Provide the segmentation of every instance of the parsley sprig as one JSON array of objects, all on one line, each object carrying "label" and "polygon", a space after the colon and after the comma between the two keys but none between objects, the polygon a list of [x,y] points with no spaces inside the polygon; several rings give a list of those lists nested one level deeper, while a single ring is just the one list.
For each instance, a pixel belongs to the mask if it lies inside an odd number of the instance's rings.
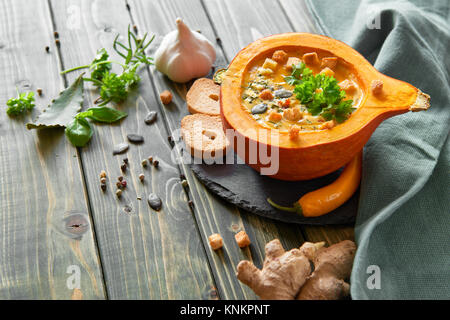
[{"label": "parsley sprig", "polygon": [[[146,56],[145,51],[153,41],[154,36],[147,40],[147,32],[142,39],[137,39],[128,26],[128,44],[126,45],[118,41],[119,35],[114,39],[113,48],[117,54],[124,59],[123,63],[111,60],[109,54],[105,48],[98,50],[94,59],[90,64],[73,68],[62,72],[64,74],[74,71],[88,68],[90,72],[90,77],[86,77],[82,74],[48,106],[35,122],[26,124],[28,129],[44,128],[65,127],[65,133],[67,137],[74,146],[83,147],[89,142],[93,135],[93,129],[88,119],[95,122],[114,123],[126,117],[128,113],[104,106],[110,102],[120,103],[126,99],[130,91],[140,80],[137,69],[142,65],[148,65],[153,64],[153,59]],[[34,107],[34,93],[20,94],[18,99],[9,99],[7,114],[18,114]],[[95,101],[101,105],[80,112],[84,99],[84,81],[91,82],[98,88],[100,97]],[[121,73],[112,73],[112,64],[118,64],[123,68]]]},{"label": "parsley sprig", "polygon": [[338,85],[336,78],[322,74],[318,74],[314,75],[311,69],[307,68],[303,62],[292,66],[292,72],[290,76],[285,77],[286,82],[291,85],[295,86],[294,92],[297,98],[307,109],[313,116],[321,116],[326,120],[336,120],[339,124],[345,121],[356,108],[352,108],[353,100],[345,100],[346,94]]},{"label": "parsley sprig", "polygon": [[23,93],[19,93],[17,90],[18,97],[9,99],[6,104],[8,106],[7,111],[6,111],[9,116],[17,116],[22,114],[33,109],[35,105],[34,92]]},{"label": "parsley sprig", "polygon": [[[103,106],[110,102],[120,103],[126,99],[131,88],[139,82],[140,78],[137,73],[138,68],[142,65],[149,65],[153,64],[153,58],[146,56],[145,51],[154,39],[154,35],[147,41],[148,33],[145,34],[142,39],[138,39],[128,26],[127,45],[119,41],[119,35],[114,39],[113,48],[117,54],[124,59],[123,63],[108,59],[109,55],[105,48],[100,49],[91,64],[73,68],[62,72],[63,74],[82,69],[89,68],[91,72],[90,78],[84,78],[83,81],[89,81],[99,88],[100,98],[96,100]],[[111,71],[113,63],[118,64],[123,68],[122,73],[118,74]]]}]

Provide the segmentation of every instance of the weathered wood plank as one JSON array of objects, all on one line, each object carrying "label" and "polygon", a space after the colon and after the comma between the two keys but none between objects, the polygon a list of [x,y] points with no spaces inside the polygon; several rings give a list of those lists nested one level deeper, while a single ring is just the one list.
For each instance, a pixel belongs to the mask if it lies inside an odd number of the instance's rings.
[{"label": "weathered wood plank", "polygon": [[279,0],[280,5],[285,15],[288,19],[292,28],[296,32],[302,32],[317,33],[317,29],[313,18],[310,14],[305,0]]},{"label": "weathered wood plank", "polygon": [[[283,8],[280,7],[277,1],[263,0],[265,1],[235,0],[224,1],[216,0],[203,0],[216,31],[221,40],[225,52],[228,60],[232,59],[240,49],[259,38],[273,34],[296,31],[301,32],[315,32],[315,28],[307,10],[306,5],[304,1],[291,1],[288,3],[283,3]],[[353,229],[351,226],[333,227],[318,227],[304,226],[303,231],[307,239],[311,241],[321,241],[325,240],[331,244],[346,239],[353,238]],[[290,19],[284,14],[288,11]]]},{"label": "weathered wood plank", "polygon": [[[195,205],[194,212],[206,249],[219,291],[221,298],[230,299],[255,298],[254,293],[236,279],[235,268],[238,262],[244,259],[252,259],[257,265],[261,265],[264,258],[264,247],[265,243],[275,238],[280,238],[286,248],[297,247],[303,240],[300,226],[279,223],[247,213],[219,199],[213,195],[195,178],[187,165],[183,164],[181,167],[189,182],[189,194]],[[133,18],[139,29],[150,30],[156,34],[158,43],[164,35],[175,28],[175,19],[180,16],[194,30],[198,30],[214,42],[215,33],[200,1],[184,1],[180,0],[162,1],[144,1],[134,0],[129,2]],[[176,93],[173,105],[169,107],[160,107],[167,121],[169,129],[173,134],[179,129],[181,120],[188,112],[183,99],[187,89],[185,85],[174,84],[154,69],[151,68],[152,79],[158,92],[168,89]],[[246,230],[253,243],[248,249],[242,250],[237,247],[233,236],[239,230]],[[220,233],[224,239],[224,249],[216,253],[209,248],[207,237],[216,232]],[[221,66],[228,65],[220,46],[216,44],[218,55],[216,65]]]},{"label": "weathered wood plank", "polygon": [[[170,161],[171,150],[167,141],[167,132],[162,118],[149,127],[142,121],[149,110],[158,110],[158,101],[148,77],[147,70],[143,69],[140,90],[122,104],[116,107],[130,114],[120,125],[106,126],[95,125],[95,135],[87,147],[82,149],[82,157],[95,224],[97,237],[109,298],[116,299],[199,299],[216,297],[206,255],[179,179],[179,168]],[[131,20],[124,1],[89,0],[66,1],[54,0],[51,4],[61,41],[61,52],[65,68],[88,64],[93,58],[97,49],[104,47],[112,53],[112,44],[117,32],[125,36]],[[127,133],[139,133],[145,135],[145,143],[139,146],[131,145],[127,155],[112,157],[113,145],[125,141]],[[114,194],[116,177],[121,175],[120,164],[124,157],[129,158],[130,168],[124,176],[129,185],[119,201]],[[163,199],[163,209],[159,212],[152,211],[145,200],[150,191],[157,194]],[[101,193],[98,182],[98,174],[104,168],[109,176],[107,193]],[[140,161],[152,155],[160,161],[159,170],[152,167],[142,168]],[[85,104],[91,106],[97,95],[92,90]],[[145,173],[146,179],[143,185],[138,178],[139,173]],[[131,213],[124,212],[127,206],[131,208]],[[68,79],[73,80],[76,74],[70,74]],[[112,59],[121,60],[115,54]],[[141,196],[142,201],[136,199]]]},{"label": "weathered wood plank", "polygon": [[[16,95],[16,86],[20,92],[43,88],[44,94],[42,98],[36,98],[37,110],[41,110],[64,86],[59,73],[57,52],[54,42],[51,18],[46,1],[9,0],[0,2],[0,101],[1,105],[0,120],[0,299],[70,299],[74,290],[65,284],[72,272],[80,270],[81,295],[85,299],[105,299],[101,271],[92,228],[81,168],[76,150],[66,140],[62,130],[37,131],[26,131],[25,124],[32,116],[9,118],[6,114],[6,100]],[[46,53],[45,46],[50,46],[50,53]],[[34,111],[33,117],[40,112]]]}]

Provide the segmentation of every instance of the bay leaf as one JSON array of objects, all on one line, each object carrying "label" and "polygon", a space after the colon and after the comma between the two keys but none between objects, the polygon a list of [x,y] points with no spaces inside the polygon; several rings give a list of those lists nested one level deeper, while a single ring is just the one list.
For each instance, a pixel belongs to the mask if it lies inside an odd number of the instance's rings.
[{"label": "bay leaf", "polygon": [[61,127],[65,127],[73,120],[77,113],[81,110],[84,99],[83,74],[81,74],[69,87],[62,91],[59,97],[55,99],[43,113],[39,115],[33,123],[27,123],[27,129],[37,129]]}]

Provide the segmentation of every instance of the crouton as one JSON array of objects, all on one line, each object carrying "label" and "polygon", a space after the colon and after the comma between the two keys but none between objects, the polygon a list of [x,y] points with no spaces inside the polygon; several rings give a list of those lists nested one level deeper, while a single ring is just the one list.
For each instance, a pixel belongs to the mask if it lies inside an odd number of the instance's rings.
[{"label": "crouton", "polygon": [[303,118],[303,114],[300,108],[301,107],[296,106],[296,107],[286,109],[283,113],[283,117],[287,120],[292,121],[297,121]]},{"label": "crouton", "polygon": [[322,57],[321,68],[329,67],[327,68],[334,69],[336,67],[338,60],[338,58],[336,57],[324,57],[323,59]]},{"label": "crouton", "polygon": [[272,90],[266,89],[264,90],[260,93],[259,97],[264,100],[271,100],[273,99],[273,95],[271,91]]},{"label": "crouton", "polygon": [[269,75],[273,73],[273,70],[269,68],[265,68],[261,67],[259,68],[258,69],[258,73],[261,75]]},{"label": "crouton", "polygon": [[266,58],[266,59],[262,67],[266,69],[268,69],[275,70],[277,66],[277,62],[269,58]]},{"label": "crouton", "polygon": [[210,245],[213,250],[217,250],[223,247],[223,240],[221,236],[222,235],[215,233],[217,234],[213,234],[208,238],[209,242]]},{"label": "crouton", "polygon": [[353,81],[347,79],[338,83],[339,87],[347,93],[353,93],[356,89],[356,87]]},{"label": "crouton", "polygon": [[251,243],[249,237],[245,231],[241,231],[235,235],[235,239],[239,247],[242,248],[249,246]]},{"label": "crouton", "polygon": [[302,62],[301,61],[299,58],[293,57],[289,57],[287,61],[285,66],[288,71],[292,71],[292,66],[295,65],[297,65]]},{"label": "crouton", "polygon": [[321,130],[326,129],[330,129],[336,126],[336,124],[337,124],[335,120],[330,120],[325,122],[318,126],[320,127],[317,127]]},{"label": "crouton", "polygon": [[325,67],[325,68],[321,70],[320,74],[325,74],[326,76],[333,77],[334,75],[334,71],[327,67]]},{"label": "crouton", "polygon": [[373,80],[371,83],[371,90],[374,95],[376,95],[376,96],[381,94],[383,89],[383,81],[379,80]]},{"label": "crouton", "polygon": [[281,114],[274,110],[273,110],[269,113],[268,120],[274,122],[279,122],[282,118],[282,114]]},{"label": "crouton", "polygon": [[287,53],[283,50],[278,50],[274,52],[272,56],[272,60],[273,60],[279,63],[280,64],[285,64],[287,62],[288,58],[288,57]]},{"label": "crouton", "polygon": [[294,125],[290,127],[289,132],[289,138],[292,140],[297,140],[299,136],[300,128],[299,126],[295,125]]},{"label": "crouton", "polygon": [[311,65],[315,65],[319,64],[319,60],[318,56],[316,52],[310,52],[312,53],[307,53],[303,55],[303,59],[306,64]]},{"label": "crouton", "polygon": [[160,94],[160,98],[161,102],[165,105],[167,105],[171,103],[173,97],[171,92],[167,90],[166,90],[161,93]]}]

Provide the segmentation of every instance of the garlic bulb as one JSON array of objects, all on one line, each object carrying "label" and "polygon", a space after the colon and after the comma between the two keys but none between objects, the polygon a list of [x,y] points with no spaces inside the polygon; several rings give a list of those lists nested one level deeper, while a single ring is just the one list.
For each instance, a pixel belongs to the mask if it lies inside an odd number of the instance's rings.
[{"label": "garlic bulb", "polygon": [[202,77],[208,74],[216,57],[216,52],[211,42],[204,36],[197,32],[192,32],[180,18],[176,19],[177,29],[167,34],[160,45],[155,54],[155,65],[158,70],[166,75],[173,81],[183,83],[195,78]]}]

